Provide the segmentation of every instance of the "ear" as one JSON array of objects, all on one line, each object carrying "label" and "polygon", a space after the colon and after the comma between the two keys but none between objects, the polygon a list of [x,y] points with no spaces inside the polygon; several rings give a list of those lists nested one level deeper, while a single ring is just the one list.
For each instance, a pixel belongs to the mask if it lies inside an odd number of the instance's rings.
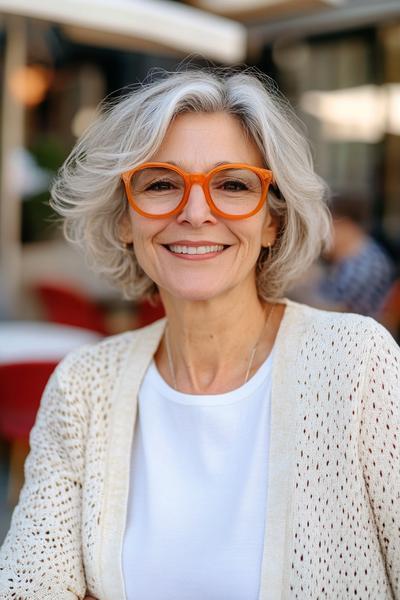
[{"label": "ear", "polygon": [[133,238],[132,225],[130,220],[130,216],[128,211],[126,211],[120,220],[118,224],[118,234],[121,241],[128,244],[133,243]]},{"label": "ear", "polygon": [[268,211],[265,217],[265,221],[264,221],[262,233],[261,242],[262,247],[273,246],[276,240],[278,230],[279,222],[278,218],[276,216],[272,215],[270,211]]}]

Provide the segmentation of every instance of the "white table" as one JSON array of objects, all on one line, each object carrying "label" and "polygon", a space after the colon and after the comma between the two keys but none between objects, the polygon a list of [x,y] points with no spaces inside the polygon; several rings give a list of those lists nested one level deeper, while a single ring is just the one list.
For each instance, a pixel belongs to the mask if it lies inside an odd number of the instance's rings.
[{"label": "white table", "polygon": [[45,322],[31,321],[5,321],[0,323],[0,363],[4,364],[18,362],[40,360],[61,360],[68,352],[85,344],[92,343],[102,339],[101,335],[85,329],[64,325]]}]

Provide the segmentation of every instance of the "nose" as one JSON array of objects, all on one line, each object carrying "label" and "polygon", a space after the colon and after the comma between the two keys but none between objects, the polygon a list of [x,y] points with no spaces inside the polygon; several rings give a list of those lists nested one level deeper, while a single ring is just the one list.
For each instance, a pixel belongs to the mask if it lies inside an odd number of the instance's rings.
[{"label": "nose", "polygon": [[178,214],[177,219],[178,223],[182,223],[186,222],[191,224],[194,227],[199,227],[207,222],[212,224],[218,221],[211,211],[206,199],[204,191],[201,185],[197,183],[193,183],[189,192],[189,196],[187,202],[182,211]]}]

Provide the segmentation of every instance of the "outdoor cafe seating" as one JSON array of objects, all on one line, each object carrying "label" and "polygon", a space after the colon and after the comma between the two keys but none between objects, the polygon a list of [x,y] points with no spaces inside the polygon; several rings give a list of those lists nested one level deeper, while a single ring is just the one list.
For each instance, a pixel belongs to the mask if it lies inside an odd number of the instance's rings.
[{"label": "outdoor cafe seating", "polygon": [[78,347],[101,339],[102,335],[85,329],[52,323],[27,321],[0,322],[0,437],[7,448],[8,466],[7,502],[13,506],[17,501],[23,481],[23,465],[29,450],[29,433],[34,423],[42,394],[48,379],[58,363],[67,353]]}]

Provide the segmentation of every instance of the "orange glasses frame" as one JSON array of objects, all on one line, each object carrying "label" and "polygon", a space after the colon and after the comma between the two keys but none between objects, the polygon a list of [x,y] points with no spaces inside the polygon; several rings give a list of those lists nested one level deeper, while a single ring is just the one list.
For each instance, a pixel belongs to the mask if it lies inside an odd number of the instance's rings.
[{"label": "orange glasses frame", "polygon": [[[188,173],[176,166],[167,163],[159,162],[148,162],[126,172],[121,175],[125,188],[128,201],[132,208],[141,215],[149,218],[156,219],[166,218],[177,214],[182,211],[188,201],[191,188],[193,184],[197,184],[201,186],[210,209],[213,213],[228,219],[236,220],[250,217],[257,213],[262,207],[267,196],[269,185],[274,183],[274,179],[272,171],[262,168],[252,166],[242,163],[230,163],[218,166],[207,173]],[[167,213],[156,215],[145,212],[136,204],[131,190],[130,183],[131,179],[135,173],[144,167],[158,167],[171,169],[181,175],[184,180],[184,193],[182,199],[175,209]],[[260,200],[256,208],[250,212],[243,215],[231,215],[220,210],[213,202],[209,189],[209,179],[216,173],[227,168],[245,168],[250,170],[256,174],[260,179],[262,186]]]}]

